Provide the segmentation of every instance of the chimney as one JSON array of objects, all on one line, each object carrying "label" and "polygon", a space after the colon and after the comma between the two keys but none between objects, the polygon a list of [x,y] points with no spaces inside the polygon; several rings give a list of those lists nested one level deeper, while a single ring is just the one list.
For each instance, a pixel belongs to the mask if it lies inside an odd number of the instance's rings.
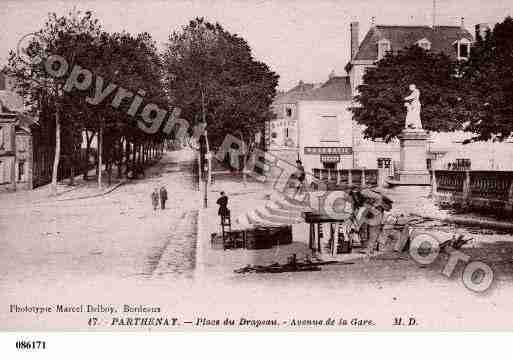
[{"label": "chimney", "polygon": [[351,41],[350,39],[351,53],[351,60],[353,60],[358,50],[359,44],[359,22],[351,22],[350,25]]},{"label": "chimney", "polygon": [[460,26],[463,30],[465,26],[464,22],[465,18],[463,17],[461,17],[460,22]]},{"label": "chimney", "polygon": [[475,25],[475,36],[476,40],[480,37],[484,40],[486,36],[487,31],[491,30],[491,29],[488,23],[481,23]]}]

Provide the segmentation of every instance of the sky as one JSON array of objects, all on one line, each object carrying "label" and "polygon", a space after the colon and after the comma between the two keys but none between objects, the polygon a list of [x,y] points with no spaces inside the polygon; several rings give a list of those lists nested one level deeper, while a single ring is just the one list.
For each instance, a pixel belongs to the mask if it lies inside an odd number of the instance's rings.
[{"label": "sky", "polygon": [[[25,35],[40,29],[51,12],[62,15],[75,7],[80,10],[91,10],[100,21],[106,31],[117,32],[124,30],[132,33],[149,32],[162,48],[171,32],[178,30],[195,17],[203,17],[212,22],[219,22],[230,32],[239,34],[247,40],[256,58],[266,63],[280,75],[279,89],[289,89],[300,81],[320,83],[327,80],[329,74],[333,69],[337,75],[345,75],[344,68],[349,59],[350,40],[349,23],[357,20],[360,24],[360,42],[371,25],[371,18],[375,18],[375,24],[396,25],[432,25],[433,0],[292,0],[198,1],[170,0],[166,1],[148,0],[59,1],[55,0],[0,0],[0,65],[6,64],[9,50],[15,48],[19,40]],[[513,0],[436,0],[436,21],[438,25],[459,25],[463,16],[465,26],[473,33],[474,24],[485,22],[492,24],[502,21],[507,15],[513,15]]]}]

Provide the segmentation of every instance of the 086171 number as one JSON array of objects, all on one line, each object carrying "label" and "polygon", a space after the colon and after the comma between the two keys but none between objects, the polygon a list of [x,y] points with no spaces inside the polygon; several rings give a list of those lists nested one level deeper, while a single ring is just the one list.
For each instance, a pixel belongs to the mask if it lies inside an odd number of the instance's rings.
[{"label": "086171 number", "polygon": [[46,342],[44,341],[28,341],[18,340],[20,341],[16,341],[16,348],[19,350],[42,350],[46,349]]}]

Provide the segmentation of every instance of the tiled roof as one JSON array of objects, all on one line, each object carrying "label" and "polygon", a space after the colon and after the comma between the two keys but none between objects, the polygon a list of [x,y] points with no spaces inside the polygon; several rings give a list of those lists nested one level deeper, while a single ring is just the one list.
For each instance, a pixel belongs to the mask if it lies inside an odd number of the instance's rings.
[{"label": "tiled roof", "polygon": [[350,101],[352,98],[350,82],[350,78],[346,76],[342,76],[338,77],[336,76],[331,78],[319,88],[315,88],[309,91],[303,96],[302,101]]},{"label": "tiled roof", "polygon": [[273,104],[275,105],[289,103],[296,103],[300,101],[349,101],[352,99],[350,83],[349,77],[345,76],[334,76],[320,86],[317,87],[310,84],[306,87],[298,88],[297,86],[275,100]]},{"label": "tiled roof", "polygon": [[307,92],[315,87],[315,84],[305,83],[301,81],[299,82],[300,83],[288,91],[278,94],[275,99],[273,103],[274,105],[290,103],[294,103],[301,99]]},{"label": "tiled roof", "polygon": [[452,57],[456,57],[456,52],[453,46],[454,42],[463,38],[472,42],[473,38],[469,31],[458,26],[438,26],[434,28],[427,26],[397,26],[377,25],[368,31],[359,48],[354,60],[377,60],[378,55],[377,42],[383,39],[390,41],[392,51],[395,52],[414,45],[418,41],[425,38],[431,42],[431,51],[436,52],[443,52]]}]

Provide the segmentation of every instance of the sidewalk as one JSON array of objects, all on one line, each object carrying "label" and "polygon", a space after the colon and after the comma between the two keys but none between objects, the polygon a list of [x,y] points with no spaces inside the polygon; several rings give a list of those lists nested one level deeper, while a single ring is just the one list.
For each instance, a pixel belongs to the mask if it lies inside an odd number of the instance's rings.
[{"label": "sidewalk", "polygon": [[[282,196],[272,189],[269,183],[249,182],[245,185],[239,180],[224,179],[216,182],[209,193],[211,198],[209,208],[200,210],[198,225],[198,239],[196,271],[198,278],[211,278],[215,277],[227,279],[241,277],[233,271],[247,266],[270,265],[275,263],[286,264],[291,256],[295,254],[298,261],[303,261],[308,258],[312,258],[312,252],[309,247],[309,225],[301,219],[301,209],[287,211],[281,216],[269,212],[273,206]],[[224,250],[217,247],[213,248],[211,244],[211,233],[221,233],[220,219],[217,212],[219,207],[215,203],[221,190],[225,191],[229,198],[228,206],[231,212],[232,222],[232,230],[249,229],[258,224],[279,225],[292,225],[293,243],[285,245],[279,245],[269,249],[250,250],[246,249],[230,249]],[[367,256],[356,248],[353,253],[340,255],[328,258],[320,254],[319,259],[326,260],[349,261],[362,259]]]},{"label": "sidewalk", "polygon": [[31,190],[27,190],[12,192],[6,192],[0,193],[0,200],[5,207],[14,206],[14,204],[21,205],[49,204],[58,201],[62,201],[100,196],[111,192],[128,181],[124,178],[119,179],[113,174],[110,186],[108,183],[108,176],[104,169],[102,173],[102,188],[98,190],[98,184],[94,169],[89,171],[89,180],[83,180],[83,173],[74,177],[74,185],[69,186],[69,178],[63,179],[57,183],[57,191],[55,196],[51,194],[51,184],[47,184]]}]

